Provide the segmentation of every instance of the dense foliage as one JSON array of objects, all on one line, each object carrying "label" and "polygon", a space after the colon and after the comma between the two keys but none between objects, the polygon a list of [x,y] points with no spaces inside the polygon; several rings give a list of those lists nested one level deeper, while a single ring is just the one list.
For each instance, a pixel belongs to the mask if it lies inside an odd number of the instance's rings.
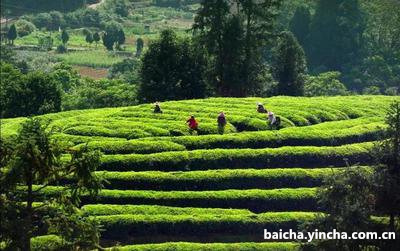
[{"label": "dense foliage", "polygon": [[[86,4],[87,0],[17,0],[19,1],[11,0],[4,0],[2,3],[2,14],[9,12],[13,15],[16,15],[27,12],[33,12],[44,11],[57,10],[65,12],[77,9],[82,7]],[[93,2],[93,0],[90,1]]]},{"label": "dense foliage", "polygon": [[[327,177],[323,185],[318,191],[319,204],[328,214],[319,216],[311,223],[307,227],[308,230],[317,229],[324,231],[331,231],[331,229],[335,229],[340,232],[345,232],[349,233],[358,232],[367,232],[372,230],[380,232],[389,231],[398,235],[400,231],[397,223],[399,218],[399,198],[396,191],[398,191],[400,183],[400,167],[399,163],[400,149],[400,101],[392,103],[387,111],[386,120],[387,128],[384,132],[384,137],[375,147],[371,149],[371,155],[375,155],[375,168],[368,170],[364,170],[357,167],[347,167],[344,172],[336,173],[330,177]],[[398,240],[381,241],[377,240],[366,241],[354,239],[345,242],[340,240],[320,240],[311,244],[313,250],[330,250],[334,249],[349,250],[362,250],[373,246],[382,250],[395,250],[399,244]],[[373,215],[380,215],[389,216],[389,220],[388,224],[381,224],[380,228],[377,227],[373,219]]]},{"label": "dense foliage", "polygon": [[[265,84],[265,77],[267,69],[261,57],[264,46],[270,41],[277,9],[280,1],[271,0],[259,1],[237,1],[218,0],[214,1],[202,1],[193,26],[194,33],[198,38],[200,42],[207,50],[210,55],[212,64],[212,69],[210,79],[210,83],[216,90],[218,95],[227,96],[244,96],[261,93]],[[235,12],[229,11],[235,7]]]},{"label": "dense foliage", "polygon": [[9,117],[28,116],[53,112],[57,112],[61,110],[61,92],[59,87],[55,81],[49,75],[39,72],[34,72],[26,74],[22,73],[11,65],[3,63],[1,63],[1,87],[2,91],[1,96],[2,117]]},{"label": "dense foliage", "polygon": [[280,36],[275,52],[274,73],[278,81],[277,92],[278,95],[303,96],[304,92],[304,80],[307,69],[307,65],[305,56],[304,52],[302,48],[297,41],[293,34],[289,32],[283,32]]},{"label": "dense foliage", "polygon": [[150,44],[148,50],[143,56],[140,74],[142,82],[139,91],[139,98],[144,101],[149,102],[179,99],[201,98],[205,97],[207,88],[204,77],[206,69],[206,59],[203,51],[198,48],[193,42],[187,39],[183,40],[178,38],[172,30],[167,30],[162,32],[159,40]]},{"label": "dense foliage", "polygon": [[[80,195],[85,192],[95,196],[101,188],[101,180],[95,176],[94,172],[99,163],[100,153],[96,151],[86,151],[82,149],[70,153],[70,161],[62,163],[60,160],[62,147],[56,144],[39,119],[27,119],[22,125],[15,140],[11,146],[11,150],[6,152],[6,161],[2,162],[0,175],[1,189],[1,229],[0,240],[6,249],[15,250],[31,250],[31,237],[48,233],[61,235],[71,245],[71,249],[79,247],[88,248],[96,246],[99,240],[98,227],[93,220],[83,217],[79,212]],[[34,204],[41,191],[49,185],[57,182],[61,177],[73,176],[79,182],[64,188],[63,194],[41,201],[39,206]],[[1,148],[10,147],[2,142]]]}]

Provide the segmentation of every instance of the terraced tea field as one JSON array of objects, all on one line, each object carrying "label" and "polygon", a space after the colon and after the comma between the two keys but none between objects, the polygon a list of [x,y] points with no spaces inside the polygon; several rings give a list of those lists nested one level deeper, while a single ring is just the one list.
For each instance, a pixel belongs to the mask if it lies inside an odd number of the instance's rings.
[{"label": "terraced tea field", "polygon": [[[110,247],[121,243],[121,250],[296,250],[297,244],[289,242],[264,242],[263,237],[263,228],[273,231],[295,229],[302,223],[311,219],[321,210],[316,203],[316,189],[325,177],[340,170],[348,164],[357,164],[367,169],[371,158],[368,152],[382,130],[385,110],[396,97],[374,96],[351,96],[347,97],[296,98],[283,97],[266,98],[213,98],[209,99],[167,102],[162,104],[163,114],[153,114],[151,104],[128,107],[73,111],[41,116],[57,131],[56,138],[68,143],[70,147],[80,147],[88,142],[88,146],[103,151],[102,163],[97,173],[109,181],[96,198],[83,197],[82,210],[91,217],[96,217],[103,226],[102,245]],[[256,112],[256,104],[260,101],[282,119],[282,129],[272,131],[267,124],[265,115]],[[24,118],[2,120],[2,136],[7,137],[13,135]],[[199,135],[190,135],[185,122],[192,113],[199,120]],[[219,135],[216,120],[219,111],[225,111],[228,123],[224,135]],[[45,195],[59,192],[61,187],[53,186],[42,190]],[[56,242],[57,237],[40,237],[46,241],[50,239]],[[66,184],[74,180],[64,180]]]}]

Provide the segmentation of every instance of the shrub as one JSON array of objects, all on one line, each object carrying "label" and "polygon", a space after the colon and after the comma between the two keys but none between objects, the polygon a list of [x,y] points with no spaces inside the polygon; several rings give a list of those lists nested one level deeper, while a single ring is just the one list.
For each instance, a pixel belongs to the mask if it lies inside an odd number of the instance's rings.
[{"label": "shrub", "polygon": [[61,44],[57,46],[56,52],[61,54],[66,53],[67,53],[67,47],[63,44]]},{"label": "shrub", "polygon": [[31,239],[31,249],[36,251],[61,250],[65,247],[66,249],[65,244],[62,239],[58,236],[54,235],[44,235],[46,236],[41,236],[35,237]]},{"label": "shrub", "polygon": [[332,96],[347,95],[348,93],[346,86],[342,83],[341,83],[339,79],[341,74],[338,72],[326,72],[320,74],[317,76],[309,76],[306,81],[305,86],[305,96]]},{"label": "shrub", "polygon": [[28,21],[23,19],[19,19],[19,20],[15,22],[16,28],[17,28],[18,36],[21,37],[26,36],[30,34],[36,30],[36,26],[32,23]]},{"label": "shrub", "polygon": [[371,86],[364,88],[362,92],[365,95],[380,95],[381,93],[380,88],[377,86]]}]

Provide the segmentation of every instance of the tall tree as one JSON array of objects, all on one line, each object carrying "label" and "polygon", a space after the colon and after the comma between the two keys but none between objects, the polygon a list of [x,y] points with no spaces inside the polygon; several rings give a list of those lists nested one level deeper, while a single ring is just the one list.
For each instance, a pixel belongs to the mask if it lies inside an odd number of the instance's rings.
[{"label": "tall tree", "polygon": [[359,60],[360,49],[362,48],[362,35],[365,28],[364,19],[360,7],[359,0],[318,0],[316,10],[310,26],[309,53],[308,53],[311,66],[314,70],[318,68],[326,70],[340,71],[344,70],[344,66],[349,63]]},{"label": "tall tree", "polygon": [[278,44],[274,51],[275,56],[274,63],[274,72],[275,76],[278,81],[278,89],[277,91],[279,95],[301,96],[304,95],[304,91],[305,75],[307,70],[307,66],[306,59],[304,51],[292,33],[288,32],[283,32],[278,40]]},{"label": "tall tree", "polygon": [[91,32],[87,32],[85,39],[87,43],[92,44],[94,40],[93,35]]},{"label": "tall tree", "polygon": [[[264,47],[270,39],[273,31],[276,10],[279,5],[280,1],[272,0],[254,1],[256,0],[216,0],[212,1],[202,1],[200,9],[196,16],[193,28],[195,35],[199,36],[202,43],[213,58],[213,75],[214,84],[219,95],[228,96],[244,96],[255,93],[259,86],[259,77],[263,64],[261,55]],[[240,74],[242,86],[231,85],[231,79],[226,79],[226,76],[233,77],[229,73],[233,70],[224,62],[232,56],[226,54],[237,54],[237,58],[240,58],[241,70]],[[238,43],[234,46],[231,41],[226,41],[231,38],[227,31],[231,29],[234,21],[241,32],[238,39],[234,39]],[[230,51],[225,46],[229,46],[236,49]]]},{"label": "tall tree", "polygon": [[105,32],[103,35],[102,39],[103,43],[103,44],[106,48],[107,50],[111,51],[113,50],[114,42],[114,37],[113,39],[112,34]]},{"label": "tall tree", "polygon": [[93,39],[96,44],[96,48],[98,44],[98,43],[101,39],[101,38],[98,32],[95,32],[93,35]]},{"label": "tall tree", "polygon": [[[243,25],[245,34],[244,45],[244,62],[243,67],[244,71],[243,74],[244,80],[243,84],[251,90],[252,89],[258,88],[257,77],[262,70],[259,66],[262,66],[262,58],[261,56],[264,48],[271,40],[274,30],[275,21],[281,1],[279,0],[236,0],[235,3],[237,7],[238,14],[243,17]],[[244,95],[249,95],[247,91]]]},{"label": "tall tree", "polygon": [[124,29],[120,29],[118,32],[117,37],[117,41],[116,41],[118,49],[119,47],[120,49],[120,46],[124,44],[126,39],[125,34],[123,30]]},{"label": "tall tree", "polygon": [[69,40],[69,36],[68,32],[64,29],[63,28],[61,35],[61,39],[64,45],[65,45],[67,44]]},{"label": "tall tree", "polygon": [[376,184],[378,184],[378,208],[383,214],[388,215],[390,219],[389,224],[389,231],[395,231],[395,218],[400,218],[400,196],[398,192],[400,188],[400,102],[397,101],[392,103],[388,110],[386,120],[387,128],[385,132],[385,140],[381,141],[375,148],[373,153],[376,158],[376,162],[377,164],[375,169],[376,179]]},{"label": "tall tree", "polygon": [[114,46],[115,45],[118,49],[121,44],[125,43],[125,35],[123,29],[123,27],[118,23],[114,21],[107,23],[103,37],[103,43],[107,50],[113,50]]},{"label": "tall tree", "polygon": [[205,96],[206,90],[206,84],[203,77],[206,66],[205,52],[193,45],[191,41],[187,40],[178,39],[175,33],[171,30],[164,30],[161,34],[160,39],[151,43],[147,51],[143,56],[140,74],[142,80],[139,90],[139,95],[141,100],[147,102],[182,99],[201,98]]},{"label": "tall tree", "polygon": [[[212,81],[216,88],[217,92],[221,95],[225,94],[223,90],[227,88],[228,84],[223,77],[225,75],[224,62],[223,33],[228,14],[230,13],[230,8],[229,1],[225,0],[210,0],[212,1],[202,0],[200,9],[195,17],[195,21],[193,27],[195,34],[199,36],[199,40],[213,57],[213,72]],[[235,51],[230,53],[236,53]]]},{"label": "tall tree", "polygon": [[17,32],[15,24],[12,24],[9,29],[7,35],[7,39],[12,42],[11,43],[13,46],[14,42],[14,41],[17,37]]},{"label": "tall tree", "polygon": [[136,57],[140,57],[142,53],[144,45],[144,43],[143,39],[139,37],[136,41]]},{"label": "tall tree", "polygon": [[[51,139],[51,133],[41,124],[40,119],[29,119],[23,123],[16,139],[16,144],[9,153],[9,157],[4,159],[1,168],[0,210],[2,215],[1,234],[1,240],[9,250],[31,250],[30,239],[42,232],[46,234],[52,233],[62,236],[66,242],[72,244],[68,249],[74,250],[78,248],[89,249],[97,246],[99,239],[99,232],[98,227],[94,221],[83,216],[79,211],[80,196],[85,192],[91,195],[96,195],[102,187],[101,181],[94,173],[100,162],[100,152],[89,152],[86,148],[69,152],[70,160],[66,162],[61,161],[62,148]],[[70,185],[66,185],[64,190],[60,190],[48,200],[43,194],[48,186],[68,177],[76,180]],[[39,205],[33,205],[36,200],[42,201]]]},{"label": "tall tree", "polygon": [[303,48],[306,48],[306,42],[307,38],[309,35],[310,31],[311,15],[310,10],[307,6],[303,5],[300,5],[296,10],[293,17],[290,22],[290,30],[295,36]]}]

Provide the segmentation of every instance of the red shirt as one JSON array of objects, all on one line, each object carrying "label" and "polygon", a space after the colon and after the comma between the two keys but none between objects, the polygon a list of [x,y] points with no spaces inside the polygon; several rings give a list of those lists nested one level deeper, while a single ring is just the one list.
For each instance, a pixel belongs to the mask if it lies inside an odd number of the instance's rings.
[{"label": "red shirt", "polygon": [[190,128],[193,129],[197,129],[198,125],[197,121],[193,118],[190,118],[187,122]]}]

